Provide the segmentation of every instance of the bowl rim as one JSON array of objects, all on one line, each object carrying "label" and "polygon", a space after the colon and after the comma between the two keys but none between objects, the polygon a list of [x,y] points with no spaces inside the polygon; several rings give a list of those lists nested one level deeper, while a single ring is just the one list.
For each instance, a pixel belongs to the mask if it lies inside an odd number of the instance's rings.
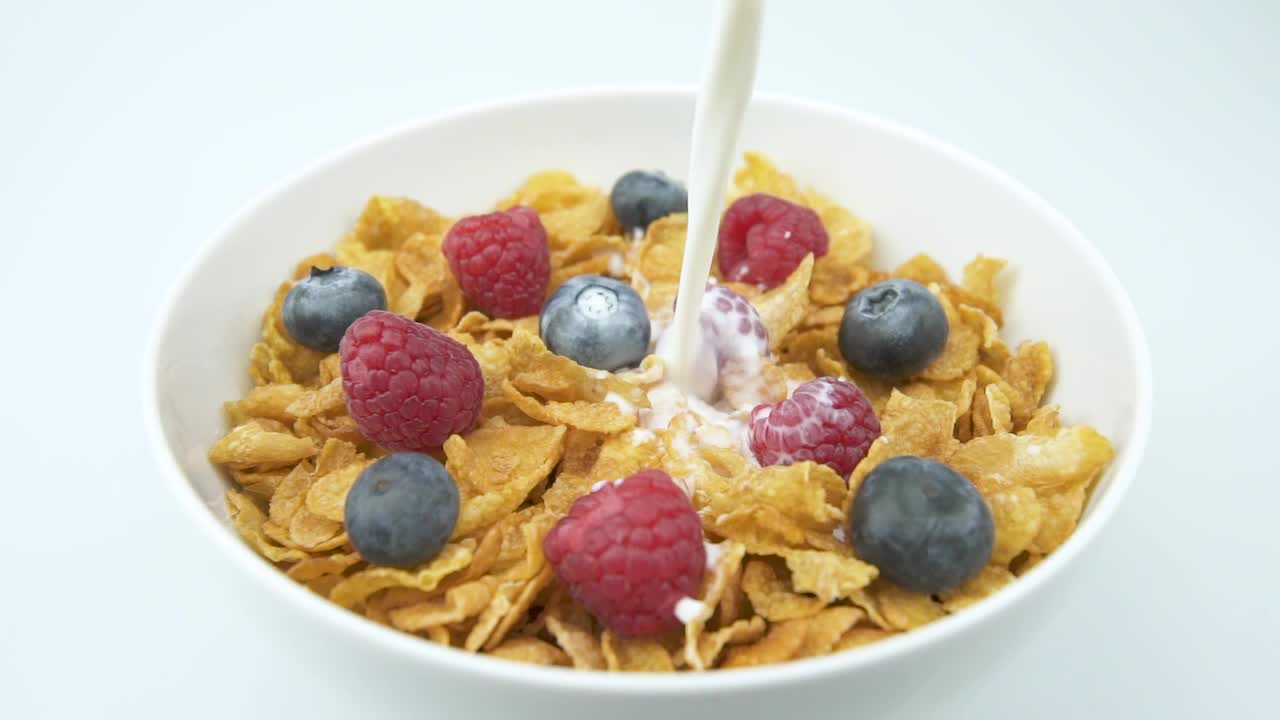
[{"label": "bowl rim", "polygon": [[1117,306],[1137,368],[1133,429],[1123,461],[1112,468],[1111,487],[1063,545],[1015,583],[965,611],[857,650],[732,672],[642,674],[595,672],[506,661],[443,647],[381,625],[338,606],[294,582],[255,553],[231,528],[220,521],[195,491],[166,440],[159,403],[161,343],[175,317],[178,300],[212,253],[260,208],[268,206],[304,179],[381,144],[396,143],[409,135],[474,116],[517,112],[530,106],[581,101],[691,100],[696,89],[688,84],[575,87],[472,103],[376,132],[312,162],[260,192],[206,238],[165,295],[147,341],[143,365],[143,415],[148,439],[167,486],[191,522],[233,563],[278,598],[341,633],[410,662],[441,665],[491,681],[534,689],[626,695],[704,695],[814,681],[905,658],[947,638],[973,632],[1016,604],[1025,601],[1071,564],[1110,521],[1135,480],[1148,441],[1152,410],[1152,371],[1148,345],[1135,309],[1122,284],[1096,248],[1066,218],[1034,192],[985,161],[912,127],[831,103],[775,93],[755,93],[751,104],[780,106],[794,112],[832,117],[913,143],[965,166],[1013,195],[1053,226],[1082,255]]}]

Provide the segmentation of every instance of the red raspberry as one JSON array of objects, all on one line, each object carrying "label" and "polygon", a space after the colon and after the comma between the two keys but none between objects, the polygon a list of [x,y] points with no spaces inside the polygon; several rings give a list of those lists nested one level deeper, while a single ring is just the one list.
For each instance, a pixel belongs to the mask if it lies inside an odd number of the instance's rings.
[{"label": "red raspberry", "polygon": [[543,546],[546,557],[575,600],[615,633],[628,636],[656,635],[679,624],[673,610],[680,598],[698,595],[706,561],[701,522],[683,491],[661,470],[643,470],[623,480],[607,483],[576,501],[568,514],[546,535]]},{"label": "red raspberry", "polygon": [[505,211],[464,218],[456,222],[446,234],[442,249],[464,294],[477,309],[495,318],[516,318],[540,313],[550,280],[550,262],[546,231],[534,210],[518,205]]},{"label": "red raspberry", "polygon": [[450,435],[469,431],[479,418],[484,394],[483,375],[476,359],[465,346],[432,328],[387,311],[371,311],[359,318],[346,330],[339,347],[343,385],[348,410],[363,435],[392,451],[424,451],[439,448]]},{"label": "red raspberry", "polygon": [[817,214],[812,210],[771,195],[758,193],[739,198],[726,211],[720,224],[718,240],[718,261],[721,272],[726,279],[771,287],[781,284],[799,265],[809,252],[820,258],[828,252],[829,237]]},{"label": "red raspberry", "polygon": [[830,377],[822,377],[802,384],[795,390],[791,398],[772,405],[759,405],[752,410],[749,444],[757,460],[763,465],[786,465],[809,460],[827,465],[846,478],[867,454],[872,443],[881,433],[879,421],[870,403],[855,384]]}]

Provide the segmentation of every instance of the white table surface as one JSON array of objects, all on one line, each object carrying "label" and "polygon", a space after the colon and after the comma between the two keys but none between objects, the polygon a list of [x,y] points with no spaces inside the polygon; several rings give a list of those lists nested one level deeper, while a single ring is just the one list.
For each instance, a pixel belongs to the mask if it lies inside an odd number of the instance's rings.
[{"label": "white table surface", "polygon": [[[701,2],[344,3],[225,0],[205,3],[4,3],[0,8],[0,291],[3,302],[3,557],[0,573],[0,710],[6,717],[350,718],[431,716],[430,710],[362,692],[358,668],[344,685],[317,685],[304,658],[259,640],[248,620],[256,599],[222,593],[230,567],[201,544],[160,485],[140,423],[140,351],[159,298],[205,236],[257,192],[317,156],[382,128],[464,103],[573,85],[694,82],[711,14]],[[939,715],[949,718],[1254,717],[1269,713],[1280,637],[1277,442],[1277,217],[1280,207],[1280,6],[1273,2],[782,2],[774,1],[766,31],[758,88],[830,100],[907,122],[987,158],[1040,192],[1090,235],[1126,283],[1149,335],[1157,378],[1154,434],[1141,478],[1052,625]]]}]

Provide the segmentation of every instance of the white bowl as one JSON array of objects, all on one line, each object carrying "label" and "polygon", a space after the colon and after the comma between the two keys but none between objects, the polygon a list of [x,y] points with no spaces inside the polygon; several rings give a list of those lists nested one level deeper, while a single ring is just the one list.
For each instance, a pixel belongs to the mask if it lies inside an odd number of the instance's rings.
[{"label": "white bowl", "polygon": [[243,584],[226,591],[261,594],[261,617],[223,617],[214,621],[259,623],[269,639],[298,647],[299,663],[335,657],[352,666],[353,707],[361,707],[361,690],[421,697],[424,716],[445,717],[665,718],[703,715],[774,718],[789,714],[874,717],[886,708],[927,707],[957,693],[1051,613],[1068,568],[1087,578],[1080,556],[1107,523],[1133,480],[1148,437],[1151,397],[1149,355],[1135,312],[1121,285],[1094,248],[1047,203],[987,164],[915,131],[844,109],[778,97],[756,97],[746,119],[740,147],[764,152],[786,171],[846,204],[874,227],[877,264],[888,267],[924,250],[955,272],[978,252],[1008,258],[1006,337],[1048,339],[1059,367],[1051,400],[1062,403],[1066,420],[1091,423],[1112,440],[1118,453],[1071,538],[1035,570],[977,606],[911,633],[852,652],[754,670],[654,676],[612,675],[528,666],[465,654],[390,630],[346,611],[294,583],[243,545],[227,524],[221,498],[228,480],[206,460],[206,449],[225,431],[221,403],[247,390],[246,358],[263,308],[297,259],[334,245],[373,193],[409,195],[452,215],[483,211],[533,170],[562,167],[604,187],[628,168],[658,168],[680,176],[686,166],[694,94],[687,89],[604,89],[540,96],[461,110],[379,135],[328,158],[259,196],[206,243],[163,306],[148,354],[145,412],[156,456],[186,515],[242,572]]}]

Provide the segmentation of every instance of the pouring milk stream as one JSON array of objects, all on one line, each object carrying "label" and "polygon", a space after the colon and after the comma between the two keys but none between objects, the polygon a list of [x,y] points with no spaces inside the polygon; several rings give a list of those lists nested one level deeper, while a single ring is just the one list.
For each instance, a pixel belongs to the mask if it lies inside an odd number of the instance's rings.
[{"label": "pouring milk stream", "polygon": [[658,348],[667,368],[668,377],[689,395],[706,395],[705,383],[699,382],[699,361],[705,362],[706,356],[699,319],[705,287],[717,241],[716,235],[723,202],[726,195],[743,115],[751,95],[757,60],[764,4],[763,0],[718,0],[712,49],[696,102],[688,179],[688,223],[674,318]]}]

